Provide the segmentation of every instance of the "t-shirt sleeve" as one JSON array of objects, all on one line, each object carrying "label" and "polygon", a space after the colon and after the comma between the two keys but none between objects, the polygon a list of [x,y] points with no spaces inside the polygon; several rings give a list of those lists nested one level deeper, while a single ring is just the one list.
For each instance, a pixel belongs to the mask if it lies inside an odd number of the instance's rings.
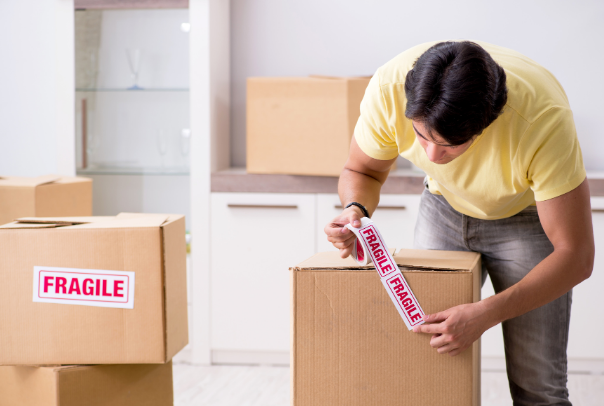
[{"label": "t-shirt sleeve", "polygon": [[534,122],[523,137],[519,152],[523,157],[527,170],[527,179],[534,193],[536,201],[542,201],[551,199],[572,191],[584,181],[586,174],[571,110],[567,108],[555,107],[546,112]]},{"label": "t-shirt sleeve", "polygon": [[363,152],[374,159],[383,160],[389,160],[395,158],[399,153],[396,141],[395,130],[390,124],[389,120],[390,114],[388,110],[386,101],[381,89],[379,79],[379,71],[371,79],[366,90],[360,106],[360,116],[355,127],[354,134],[357,143]]}]

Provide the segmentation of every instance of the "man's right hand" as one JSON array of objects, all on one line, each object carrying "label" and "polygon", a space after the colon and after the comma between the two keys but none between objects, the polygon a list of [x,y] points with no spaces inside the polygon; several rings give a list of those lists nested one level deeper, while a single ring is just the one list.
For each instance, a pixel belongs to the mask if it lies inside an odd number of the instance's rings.
[{"label": "man's right hand", "polygon": [[354,228],[361,228],[361,223],[360,219],[364,216],[360,208],[355,206],[351,206],[346,209],[338,216],[325,226],[324,231],[326,233],[328,241],[332,243],[339,251],[342,258],[348,257],[351,253],[354,245],[353,244],[356,237],[354,233],[344,226],[350,223]]}]

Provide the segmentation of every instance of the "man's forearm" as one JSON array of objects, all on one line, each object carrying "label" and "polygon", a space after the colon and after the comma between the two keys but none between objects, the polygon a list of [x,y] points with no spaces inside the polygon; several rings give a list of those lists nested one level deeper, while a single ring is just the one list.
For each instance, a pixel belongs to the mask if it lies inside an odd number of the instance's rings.
[{"label": "man's forearm", "polygon": [[543,260],[520,281],[505,291],[483,301],[495,323],[521,315],[556,299],[590,276],[593,266],[595,250],[588,183],[585,179],[582,184],[570,192],[553,199],[537,203],[540,220],[545,232],[554,247],[553,253]]},{"label": "man's forearm", "polygon": [[556,250],[540,263],[519,282],[498,294],[482,301],[488,314],[490,327],[504,321],[521,315],[548,303],[556,299],[587,278],[591,270],[590,260],[581,261],[580,257],[589,258],[590,252],[583,253],[569,250]]},{"label": "man's forearm", "polygon": [[345,205],[351,202],[358,202],[365,206],[370,215],[375,211],[379,202],[380,191],[382,184],[379,180],[368,175],[345,168],[340,176],[338,187],[339,194],[342,205]]}]

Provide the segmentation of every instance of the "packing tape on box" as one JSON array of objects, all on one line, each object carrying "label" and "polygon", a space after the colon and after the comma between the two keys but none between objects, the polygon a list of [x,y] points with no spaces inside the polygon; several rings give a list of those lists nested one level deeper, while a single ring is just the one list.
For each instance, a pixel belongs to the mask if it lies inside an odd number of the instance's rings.
[{"label": "packing tape on box", "polygon": [[372,262],[378,273],[383,285],[408,329],[410,330],[415,326],[425,323],[422,318],[424,313],[416,298],[387,247],[385,240],[372,220],[366,217],[361,219],[361,228],[355,228],[348,224],[345,226],[356,235],[352,256],[358,264],[364,266],[368,265]]}]

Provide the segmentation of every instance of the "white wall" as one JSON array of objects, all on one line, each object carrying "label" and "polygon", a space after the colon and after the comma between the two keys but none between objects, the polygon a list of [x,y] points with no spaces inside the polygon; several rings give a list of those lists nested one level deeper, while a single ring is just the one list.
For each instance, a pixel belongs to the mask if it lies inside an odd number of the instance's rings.
[{"label": "white wall", "polygon": [[74,116],[74,47],[73,0],[29,0],[25,1],[0,1],[0,48],[2,59],[0,66],[0,175],[32,176],[52,174],[75,175]]},{"label": "white wall", "polygon": [[251,76],[287,76],[316,74],[339,75],[367,75],[402,51],[416,44],[433,40],[462,38],[481,40],[517,50],[547,67],[564,86],[572,105],[587,170],[604,170],[601,152],[604,148],[600,116],[604,106],[604,82],[601,78],[604,55],[601,51],[604,37],[604,2],[596,0],[569,1],[559,0],[508,0],[504,2],[490,2],[479,0],[396,1],[392,0],[312,0],[302,1],[262,0],[231,0],[232,113],[231,118],[231,165],[245,166],[245,78]]}]

